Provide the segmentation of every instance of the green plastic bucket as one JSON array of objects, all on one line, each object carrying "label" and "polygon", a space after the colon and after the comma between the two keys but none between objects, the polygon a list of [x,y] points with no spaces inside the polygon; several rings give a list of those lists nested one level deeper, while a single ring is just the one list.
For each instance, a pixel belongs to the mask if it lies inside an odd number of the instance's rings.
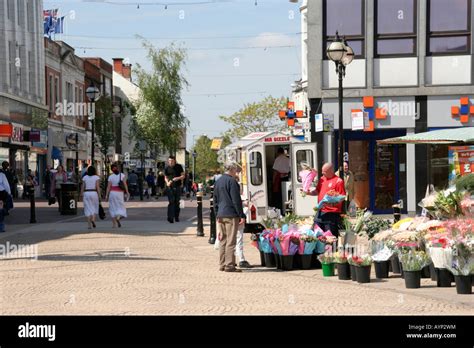
[{"label": "green plastic bucket", "polygon": [[335,264],[333,263],[329,264],[322,264],[322,266],[323,276],[327,277],[331,276],[335,276]]}]

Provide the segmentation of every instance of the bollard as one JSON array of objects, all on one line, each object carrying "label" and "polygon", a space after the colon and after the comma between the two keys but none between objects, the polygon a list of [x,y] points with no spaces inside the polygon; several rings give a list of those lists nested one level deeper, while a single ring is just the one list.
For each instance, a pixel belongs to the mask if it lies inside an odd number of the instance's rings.
[{"label": "bollard", "polygon": [[394,220],[395,223],[399,221],[400,221],[401,217],[401,208],[399,204],[396,204],[392,205],[393,210]]},{"label": "bollard", "polygon": [[35,187],[31,185],[27,185],[29,186],[25,186],[27,190],[27,194],[29,195],[30,201],[30,223],[34,223],[38,222],[36,221],[35,202]]},{"label": "bollard", "polygon": [[216,238],[216,218],[214,206],[213,192],[214,188],[212,185],[210,195],[210,233],[209,244],[215,244]]},{"label": "bollard", "polygon": [[202,204],[203,194],[202,192],[198,192],[197,195],[197,215],[198,219],[197,232],[197,236],[204,236],[203,220],[202,209]]}]

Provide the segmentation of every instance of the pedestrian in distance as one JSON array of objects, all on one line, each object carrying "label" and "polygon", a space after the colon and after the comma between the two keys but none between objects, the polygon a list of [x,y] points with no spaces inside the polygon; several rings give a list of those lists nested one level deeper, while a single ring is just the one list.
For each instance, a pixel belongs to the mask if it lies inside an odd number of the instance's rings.
[{"label": "pedestrian in distance", "polygon": [[163,196],[166,184],[164,173],[161,171],[160,171],[157,178],[158,196]]},{"label": "pedestrian in distance", "polygon": [[130,196],[126,180],[126,178],[120,171],[117,164],[113,164],[111,167],[113,174],[110,175],[108,179],[108,183],[106,195],[106,198],[109,202],[109,212],[112,218],[113,228],[117,227],[121,227],[120,219],[127,216],[124,198]]},{"label": "pedestrian in distance", "polygon": [[169,203],[167,216],[170,223],[179,222],[180,206],[181,193],[182,193],[183,180],[185,179],[185,172],[182,166],[176,162],[175,156],[169,156],[168,161],[168,166],[166,167],[164,172],[166,184],[166,191],[168,198]]},{"label": "pedestrian in distance", "polygon": [[151,191],[151,196],[156,196],[156,182],[155,184],[156,178],[154,172],[150,169],[148,174],[145,179],[148,185],[148,187]]},{"label": "pedestrian in distance", "polygon": [[96,175],[96,171],[95,167],[91,166],[87,170],[87,174],[83,177],[82,181],[81,196],[83,200],[84,208],[84,214],[87,218],[88,225],[88,229],[91,229],[92,227],[96,228],[96,216],[99,212],[100,190],[100,177]]},{"label": "pedestrian in distance", "polygon": [[4,218],[6,214],[6,210],[4,204],[4,203],[1,199],[0,201],[0,232],[5,232],[5,229]]},{"label": "pedestrian in distance", "polygon": [[11,190],[10,185],[8,179],[6,175],[3,171],[0,171],[0,203],[1,201],[5,210],[3,215],[9,215],[7,207],[7,203],[10,198],[11,200]]},{"label": "pedestrian in distance", "polygon": [[138,186],[138,176],[133,169],[129,174],[128,179],[128,185],[130,192],[130,199],[132,199],[133,201],[134,196],[137,192]]},{"label": "pedestrian in distance", "polygon": [[58,210],[60,211],[61,204],[60,199],[61,201],[61,186],[62,184],[67,182],[67,174],[64,170],[62,165],[58,165],[56,173],[54,173],[51,189],[51,195],[52,197],[56,197],[56,199],[58,203]]},{"label": "pedestrian in distance", "polygon": [[51,196],[51,187],[53,174],[51,170],[51,166],[49,164],[46,166],[46,170],[43,176],[44,188],[45,195],[48,200]]},{"label": "pedestrian in distance", "polygon": [[214,188],[214,204],[218,225],[218,237],[220,241],[219,250],[219,260],[220,266],[218,270],[228,272],[242,272],[235,267],[235,252],[237,237],[239,226],[245,224],[245,219],[240,192],[240,187],[235,178],[241,168],[235,162],[229,162],[224,165],[225,174],[216,181]]}]

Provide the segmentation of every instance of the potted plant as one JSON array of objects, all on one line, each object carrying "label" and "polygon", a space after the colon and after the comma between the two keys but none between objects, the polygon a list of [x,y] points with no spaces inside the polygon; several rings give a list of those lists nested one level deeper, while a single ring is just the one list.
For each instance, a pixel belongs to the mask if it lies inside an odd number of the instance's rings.
[{"label": "potted plant", "polygon": [[349,280],[351,279],[351,275],[350,266],[348,262],[348,255],[341,251],[339,251],[334,254],[334,263],[336,264],[338,276],[339,280]]},{"label": "potted plant", "polygon": [[387,246],[383,246],[383,248],[378,250],[377,251],[373,253],[372,258],[374,262],[374,263],[376,278],[380,279],[389,277],[389,270],[390,258],[392,257],[393,253]]},{"label": "potted plant", "polygon": [[372,258],[367,254],[360,256],[352,256],[352,261],[354,262],[356,271],[357,282],[360,283],[369,283],[370,281],[370,274],[371,270]]},{"label": "potted plant", "polygon": [[420,288],[421,282],[421,270],[431,262],[429,255],[422,251],[411,250],[401,255],[401,260],[404,273],[405,281],[406,288]]},{"label": "potted plant", "polygon": [[353,281],[357,281],[356,267],[356,263],[353,260],[352,256],[349,256],[347,259],[350,269],[351,280]]},{"label": "potted plant", "polygon": [[448,268],[454,276],[456,288],[458,294],[472,294],[472,289],[471,272],[474,268],[473,261],[474,254],[473,251],[474,243],[470,244],[468,241],[460,239],[452,246],[453,252],[453,259],[452,266]]},{"label": "potted plant", "polygon": [[323,276],[327,277],[336,275],[334,273],[334,259],[332,255],[328,252],[327,253],[319,255],[318,258],[320,261],[322,265]]}]

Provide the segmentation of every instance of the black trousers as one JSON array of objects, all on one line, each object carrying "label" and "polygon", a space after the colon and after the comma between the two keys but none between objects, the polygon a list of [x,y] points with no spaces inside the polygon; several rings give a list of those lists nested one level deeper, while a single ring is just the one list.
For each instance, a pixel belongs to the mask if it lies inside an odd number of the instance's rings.
[{"label": "black trousers", "polygon": [[166,191],[168,198],[169,203],[168,206],[168,219],[172,219],[179,218],[180,210],[180,209],[181,187],[168,187]]},{"label": "black trousers", "polygon": [[339,237],[339,227],[341,223],[341,218],[340,213],[324,213],[320,211],[319,212],[316,216],[315,221],[315,222],[324,232],[328,230],[330,230],[333,235],[337,237]]}]

